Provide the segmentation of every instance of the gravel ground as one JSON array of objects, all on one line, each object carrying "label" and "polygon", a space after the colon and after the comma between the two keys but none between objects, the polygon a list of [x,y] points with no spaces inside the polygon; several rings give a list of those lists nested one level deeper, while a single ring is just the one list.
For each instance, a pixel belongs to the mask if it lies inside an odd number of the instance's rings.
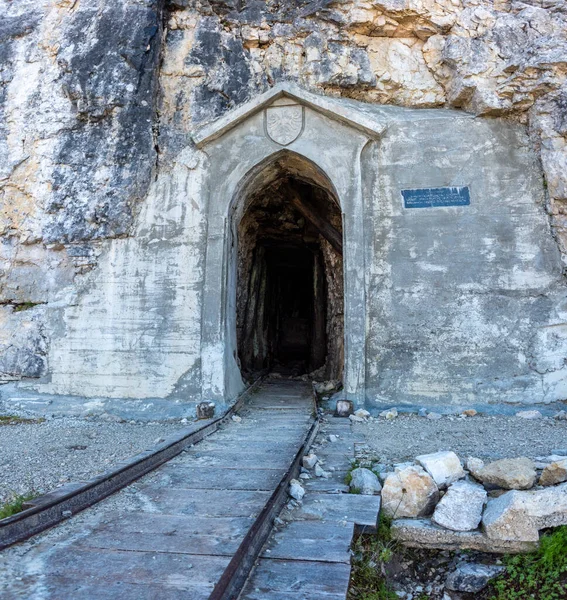
[{"label": "gravel ground", "polygon": [[420,454],[453,449],[464,461],[469,455],[492,460],[509,457],[526,456],[532,458],[551,455],[554,449],[567,449],[567,421],[559,421],[549,418],[530,420],[517,417],[497,416],[477,416],[464,419],[457,417],[445,417],[436,421],[413,415],[402,415],[393,420],[377,419],[354,425],[355,429],[363,433],[370,448],[383,462],[408,460]]},{"label": "gravel ground", "polygon": [[0,426],[0,504],[15,494],[25,494],[30,492],[45,493],[67,482],[88,479],[106,470],[117,462],[152,446],[158,441],[184,426],[179,423],[150,423],[144,424],[116,423],[70,418],[56,418],[40,423],[24,423]]}]

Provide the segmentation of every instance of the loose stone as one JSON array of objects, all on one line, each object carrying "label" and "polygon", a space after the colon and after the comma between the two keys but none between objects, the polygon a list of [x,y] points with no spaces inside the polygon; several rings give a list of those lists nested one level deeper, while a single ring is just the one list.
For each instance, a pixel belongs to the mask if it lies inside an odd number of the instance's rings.
[{"label": "loose stone", "polygon": [[385,410],[380,413],[380,417],[384,418],[388,420],[392,420],[398,417],[398,412],[396,408],[390,408],[392,409]]},{"label": "loose stone", "polygon": [[538,483],[542,486],[549,486],[558,484],[567,481],[567,458],[563,460],[553,462],[545,467],[541,475]]},{"label": "loose stone", "polygon": [[497,498],[489,500],[483,515],[482,524],[487,536],[493,539],[520,541],[538,541],[541,529],[567,524],[567,483],[541,490],[527,491],[510,491]]},{"label": "loose stone", "polygon": [[215,402],[203,402],[196,405],[196,415],[198,420],[205,419],[210,419],[214,417],[215,409]]},{"label": "loose stone", "polygon": [[472,417],[477,415],[479,413],[474,409],[467,409],[462,412],[462,414],[468,417]]},{"label": "loose stone", "polygon": [[295,479],[292,479],[289,486],[289,495],[293,498],[298,501],[302,500],[305,494],[305,490],[299,481]]},{"label": "loose stone", "polygon": [[487,500],[487,493],[483,487],[479,485],[465,481],[457,481],[451,485],[446,493],[437,505],[432,517],[432,521],[439,525],[455,531],[468,531],[476,529],[481,521],[483,508]]},{"label": "loose stone", "polygon": [[488,584],[493,579],[504,572],[505,568],[501,566],[472,563],[460,563],[454,572],[450,573],[446,581],[446,585],[447,589],[454,591],[470,593],[477,593],[483,590]]},{"label": "loose stone", "polygon": [[421,466],[411,465],[402,468],[398,468],[386,477],[382,491],[382,503],[385,514],[393,518],[426,516],[431,513],[439,498],[439,490],[434,480]]},{"label": "loose stone", "polygon": [[520,411],[516,413],[516,416],[521,418],[534,420],[537,419],[541,419],[543,415],[540,411],[534,410],[527,410],[525,411]]},{"label": "loose stone", "polygon": [[337,435],[332,434],[330,435],[329,436],[329,441],[332,443],[334,443],[338,441],[339,439]]},{"label": "loose stone", "polygon": [[509,459],[503,459],[487,464],[474,475],[484,483],[497,486],[506,489],[524,490],[532,487],[535,483],[537,475],[534,462],[528,458],[524,457]]},{"label": "loose stone", "polygon": [[231,418],[234,422],[239,423],[243,420],[242,419],[241,417],[237,415],[233,415]]},{"label": "loose stone", "polygon": [[466,463],[466,467],[469,472],[477,479],[479,479],[478,473],[484,468],[485,464],[481,459],[473,457],[468,457]]},{"label": "loose stone", "polygon": [[316,463],[314,472],[316,477],[326,478],[330,478],[330,473],[329,473],[322,468],[318,463],[317,465]]},{"label": "loose stone", "polygon": [[336,404],[336,408],[335,415],[339,417],[347,417],[353,414],[354,410],[354,406],[352,401],[344,400],[338,400]]},{"label": "loose stone", "polygon": [[352,415],[349,415],[349,419],[353,422],[358,422],[360,423],[365,422],[365,419],[354,414],[350,414]]},{"label": "loose stone", "polygon": [[428,412],[426,416],[426,418],[430,419],[431,420],[438,420],[442,418],[442,415],[438,413],[434,412]]},{"label": "loose stone", "polygon": [[451,451],[442,451],[440,452],[417,456],[416,461],[431,475],[438,487],[445,487],[450,484],[465,476],[465,472],[457,455]]},{"label": "loose stone", "polygon": [[356,468],[351,473],[350,489],[359,491],[361,494],[368,495],[372,495],[381,491],[382,487],[378,478],[373,472],[365,468]]},{"label": "loose stone", "polygon": [[312,469],[318,461],[318,459],[317,455],[313,453],[310,453],[302,457],[302,464],[304,468],[308,469]]},{"label": "loose stone", "polygon": [[370,412],[364,409],[359,409],[354,412],[354,415],[363,419],[368,419],[366,418],[370,417]]}]

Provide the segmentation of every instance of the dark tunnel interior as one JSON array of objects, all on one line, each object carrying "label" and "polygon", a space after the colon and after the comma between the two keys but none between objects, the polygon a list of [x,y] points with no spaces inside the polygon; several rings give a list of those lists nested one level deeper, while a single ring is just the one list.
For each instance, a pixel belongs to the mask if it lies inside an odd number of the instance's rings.
[{"label": "dark tunnel interior", "polygon": [[263,372],[279,373],[283,376],[309,375],[342,380],[343,360],[343,302],[342,221],[339,206],[327,190],[293,177],[283,169],[270,184],[253,194],[238,226],[237,334],[239,362],[243,376],[249,378]]}]

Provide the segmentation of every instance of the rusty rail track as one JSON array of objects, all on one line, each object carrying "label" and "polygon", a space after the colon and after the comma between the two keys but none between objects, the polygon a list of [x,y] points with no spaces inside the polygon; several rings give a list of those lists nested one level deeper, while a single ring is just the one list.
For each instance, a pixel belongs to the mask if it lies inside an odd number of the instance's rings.
[{"label": "rusty rail track", "polygon": [[235,403],[221,416],[197,428],[185,428],[154,447],[119,463],[110,470],[88,481],[68,484],[39,497],[28,503],[30,507],[12,516],[0,520],[0,550],[27,539],[66,520],[75,514],[95,504],[133,482],[176,456],[188,447],[204,439],[217,430],[219,426],[241,408],[250,394],[254,392],[263,380],[259,378],[239,396]]}]

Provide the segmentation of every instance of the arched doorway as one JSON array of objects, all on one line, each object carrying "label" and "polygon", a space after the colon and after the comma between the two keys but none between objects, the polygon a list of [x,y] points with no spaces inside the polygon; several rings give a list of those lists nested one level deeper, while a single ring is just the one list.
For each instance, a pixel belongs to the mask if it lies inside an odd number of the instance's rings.
[{"label": "arched doorway", "polygon": [[342,380],[344,359],[344,307],[342,214],[337,196],[330,181],[313,163],[294,153],[284,151],[254,172],[240,192],[234,212],[233,233],[236,238],[236,331],[238,358],[242,376],[250,379],[260,372],[271,371],[286,376],[297,376],[311,373],[318,378]]},{"label": "arched doorway", "polygon": [[[359,405],[365,402],[367,357],[366,348],[366,295],[369,273],[365,267],[366,253],[370,250],[364,232],[370,216],[365,210],[364,195],[375,183],[377,145],[373,143],[386,128],[382,118],[370,118],[367,112],[313,95],[291,84],[283,83],[236,109],[192,137],[207,168],[195,173],[194,191],[204,190],[206,221],[202,230],[206,250],[202,266],[203,281],[201,300],[200,363],[201,395],[205,399],[225,404],[243,390],[237,333],[238,243],[238,227],[251,201],[263,190],[267,190],[283,172],[293,184],[323,190],[340,209],[342,218],[344,297],[344,335],[340,336],[344,345],[343,396]],[[278,113],[279,129],[269,128],[268,110]],[[194,161],[189,161],[186,168],[194,169]],[[299,114],[299,130],[296,122]]]}]

